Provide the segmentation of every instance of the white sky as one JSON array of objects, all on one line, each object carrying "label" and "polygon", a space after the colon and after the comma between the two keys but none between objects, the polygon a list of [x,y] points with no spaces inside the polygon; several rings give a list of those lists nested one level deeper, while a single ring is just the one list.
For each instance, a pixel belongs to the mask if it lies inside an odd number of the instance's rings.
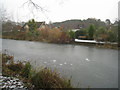
[{"label": "white sky", "polygon": [[32,18],[35,18],[36,21],[46,21],[48,23],[50,21],[55,22],[59,22],[72,19],[80,19],[95,18],[100,19],[104,21],[107,19],[110,19],[113,23],[118,17],[118,1],[120,0],[32,0],[35,1],[39,5],[47,10],[48,11],[43,13],[41,12],[36,12],[38,11],[34,10],[34,16],[31,12],[30,14],[30,10],[33,10],[33,8],[28,9],[27,3],[24,7],[21,7],[23,3],[27,1],[28,0],[3,0],[2,3],[3,7],[6,8],[8,13],[11,18],[12,19],[16,21],[27,21]]}]

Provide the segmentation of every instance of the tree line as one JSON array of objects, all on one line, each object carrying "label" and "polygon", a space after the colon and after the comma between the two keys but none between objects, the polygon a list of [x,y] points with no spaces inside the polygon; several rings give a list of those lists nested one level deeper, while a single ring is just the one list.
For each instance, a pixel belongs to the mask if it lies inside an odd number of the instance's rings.
[{"label": "tree line", "polygon": [[[71,29],[65,30],[61,27],[57,27],[56,29],[56,27],[52,28],[47,25],[44,29],[40,28],[37,28],[37,25],[35,20],[34,19],[27,21],[27,25],[29,26],[29,29],[23,32],[18,32],[20,31],[15,30],[11,32],[3,32],[3,37],[8,37],[10,38],[21,39],[34,40],[43,41],[57,43],[67,43],[74,42],[75,38],[77,39],[92,40],[100,41],[111,42],[117,42],[119,40],[118,33],[118,23],[117,21],[113,24],[112,25],[109,19],[106,20],[106,27],[104,26],[97,26],[97,27],[93,24],[91,23],[88,28],[84,27],[80,28],[75,33],[75,31]],[[8,23],[7,23],[9,27],[12,24]],[[3,28],[5,28],[5,26],[8,26],[4,24]]]}]

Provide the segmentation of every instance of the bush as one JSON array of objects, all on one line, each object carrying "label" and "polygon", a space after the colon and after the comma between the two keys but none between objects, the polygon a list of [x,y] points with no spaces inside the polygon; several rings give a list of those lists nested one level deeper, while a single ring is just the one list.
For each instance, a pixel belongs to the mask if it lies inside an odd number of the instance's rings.
[{"label": "bush", "polygon": [[68,30],[67,34],[70,39],[71,37],[72,41],[74,41],[75,37],[75,32],[71,30]]}]

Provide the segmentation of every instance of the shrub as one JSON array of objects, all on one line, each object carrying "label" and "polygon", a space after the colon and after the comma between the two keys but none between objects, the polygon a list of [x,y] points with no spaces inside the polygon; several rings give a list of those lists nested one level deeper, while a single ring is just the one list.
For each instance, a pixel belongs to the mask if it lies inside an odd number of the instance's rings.
[{"label": "shrub", "polygon": [[72,41],[74,41],[75,37],[75,32],[71,30],[68,30],[67,34],[70,39],[71,37]]}]

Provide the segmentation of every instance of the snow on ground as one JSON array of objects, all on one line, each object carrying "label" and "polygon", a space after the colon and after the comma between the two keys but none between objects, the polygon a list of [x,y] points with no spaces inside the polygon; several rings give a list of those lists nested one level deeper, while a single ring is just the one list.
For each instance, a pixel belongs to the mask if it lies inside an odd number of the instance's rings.
[{"label": "snow on ground", "polygon": [[18,79],[17,78],[9,77],[0,76],[0,88],[3,89],[3,88],[6,89],[17,89],[15,90],[20,89],[25,89],[28,88],[24,86],[23,82],[22,82]]}]

